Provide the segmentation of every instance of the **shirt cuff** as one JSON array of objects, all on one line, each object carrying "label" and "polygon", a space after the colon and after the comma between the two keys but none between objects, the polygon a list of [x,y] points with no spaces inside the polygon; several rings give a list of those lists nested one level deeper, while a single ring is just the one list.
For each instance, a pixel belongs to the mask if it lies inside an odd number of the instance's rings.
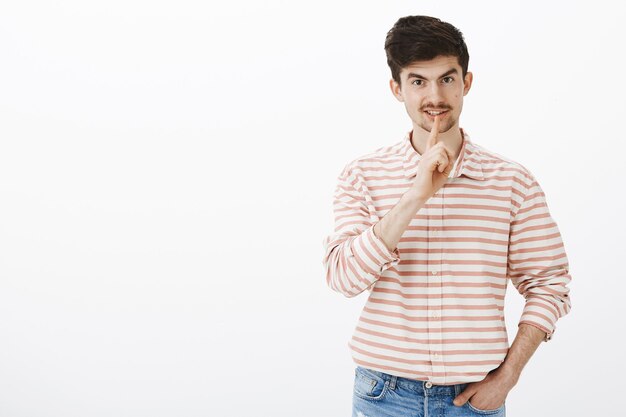
[{"label": "shirt cuff", "polygon": [[352,241],[351,247],[351,251],[356,260],[361,268],[371,274],[379,275],[387,269],[398,264],[400,260],[400,254],[397,247],[392,251],[389,250],[384,242],[374,234],[374,225],[372,225],[359,236]]},{"label": "shirt cuff", "polygon": [[546,333],[543,340],[544,342],[548,342],[552,337],[554,330],[550,330],[540,324],[537,323],[532,321],[525,320],[521,320],[518,324],[518,328],[520,324],[526,324],[534,327]]}]

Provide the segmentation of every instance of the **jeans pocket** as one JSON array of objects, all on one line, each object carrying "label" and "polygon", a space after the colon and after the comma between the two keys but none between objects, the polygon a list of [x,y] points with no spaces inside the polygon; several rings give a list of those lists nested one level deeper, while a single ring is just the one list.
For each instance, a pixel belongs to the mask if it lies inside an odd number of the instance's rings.
[{"label": "jeans pocket", "polygon": [[[506,404],[504,403],[496,409],[486,410],[480,409],[472,405],[468,399],[462,407],[466,407],[471,411],[476,414],[487,415],[491,415],[498,414],[505,417],[504,409]],[[465,391],[469,383],[462,383],[455,385],[455,393],[454,398],[458,397],[461,393]]]},{"label": "jeans pocket", "polygon": [[499,407],[495,409],[487,410],[480,409],[474,406],[470,403],[469,399],[466,403],[469,408],[473,411],[480,414],[485,415],[490,415],[499,413],[504,409],[505,405],[505,403],[504,403]]},{"label": "jeans pocket", "polygon": [[354,395],[363,399],[376,401],[384,398],[388,390],[389,385],[389,381],[382,376],[380,372],[375,371],[359,366],[357,366],[355,370],[354,389]]}]

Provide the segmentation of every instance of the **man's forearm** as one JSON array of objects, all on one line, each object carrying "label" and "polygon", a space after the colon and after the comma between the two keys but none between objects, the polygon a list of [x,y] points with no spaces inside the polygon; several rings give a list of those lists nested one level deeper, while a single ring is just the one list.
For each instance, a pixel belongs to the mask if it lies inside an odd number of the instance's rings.
[{"label": "man's forearm", "polygon": [[510,348],[504,361],[498,369],[498,372],[515,384],[518,380],[524,367],[536,350],[546,335],[545,332],[533,326],[523,323],[518,326],[518,331],[514,341]]},{"label": "man's forearm", "polygon": [[400,199],[398,203],[383,216],[374,226],[374,234],[383,241],[390,251],[394,250],[409,224],[414,217],[417,211],[425,205],[426,200],[418,197],[416,193],[409,189]]}]

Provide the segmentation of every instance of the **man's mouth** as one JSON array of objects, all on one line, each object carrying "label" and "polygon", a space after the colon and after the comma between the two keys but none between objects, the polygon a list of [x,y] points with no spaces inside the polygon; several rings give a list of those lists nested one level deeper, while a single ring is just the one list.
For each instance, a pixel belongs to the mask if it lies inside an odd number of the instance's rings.
[{"label": "man's mouth", "polygon": [[446,110],[425,110],[424,113],[430,118],[434,120],[435,116],[438,114],[440,119],[444,118],[448,113],[450,111]]}]

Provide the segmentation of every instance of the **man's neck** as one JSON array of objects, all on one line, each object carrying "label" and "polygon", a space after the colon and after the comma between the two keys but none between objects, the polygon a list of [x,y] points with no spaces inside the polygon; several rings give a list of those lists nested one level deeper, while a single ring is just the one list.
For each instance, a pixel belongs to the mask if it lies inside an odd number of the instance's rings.
[{"label": "man's neck", "polygon": [[[446,148],[450,150],[454,157],[455,162],[458,157],[462,146],[463,137],[458,125],[455,125],[446,132],[440,132],[437,137],[437,142],[443,142]],[[427,142],[430,132],[427,131],[418,126],[414,125],[411,134],[411,142],[414,149],[422,156],[425,151]]]}]

